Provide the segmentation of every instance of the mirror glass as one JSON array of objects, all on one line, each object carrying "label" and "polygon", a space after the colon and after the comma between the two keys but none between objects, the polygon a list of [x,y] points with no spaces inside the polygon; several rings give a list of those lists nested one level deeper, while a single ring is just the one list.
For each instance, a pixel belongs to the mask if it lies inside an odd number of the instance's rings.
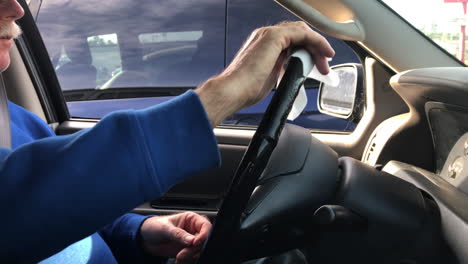
[{"label": "mirror glass", "polygon": [[339,77],[340,81],[338,86],[331,86],[322,82],[320,89],[319,104],[320,110],[328,114],[334,115],[342,117],[348,117],[352,114],[356,95],[357,79],[357,71],[355,67],[349,66],[344,66],[340,67],[337,67],[333,69]]}]

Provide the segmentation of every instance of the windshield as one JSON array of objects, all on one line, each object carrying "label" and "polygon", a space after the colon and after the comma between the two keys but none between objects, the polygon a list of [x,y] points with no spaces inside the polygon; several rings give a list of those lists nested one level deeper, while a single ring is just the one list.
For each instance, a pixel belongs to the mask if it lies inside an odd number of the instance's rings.
[{"label": "windshield", "polygon": [[390,7],[415,27],[441,47],[467,65],[468,59],[468,53],[466,43],[467,6],[468,0],[381,0]]}]

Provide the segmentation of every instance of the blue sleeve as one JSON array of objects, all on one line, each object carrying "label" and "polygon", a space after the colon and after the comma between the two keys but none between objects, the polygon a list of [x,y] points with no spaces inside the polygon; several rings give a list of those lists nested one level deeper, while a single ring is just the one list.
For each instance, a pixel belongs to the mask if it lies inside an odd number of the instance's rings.
[{"label": "blue sleeve", "polygon": [[[111,250],[119,263],[145,263],[141,250],[138,246],[137,238],[139,233],[139,229],[143,221],[148,217],[135,214],[125,214],[114,221],[99,231],[100,236],[103,238],[106,244]],[[21,107],[9,101],[9,110],[11,123],[12,147],[14,149],[24,144],[55,135],[55,134],[45,122],[37,116]]]},{"label": "blue sleeve", "polygon": [[140,248],[138,239],[139,235],[139,230],[144,220],[153,216],[143,216],[141,215],[128,213],[120,217],[99,231],[99,233],[110,248],[119,264],[144,263],[144,255],[142,249]]},{"label": "blue sleeve", "polygon": [[14,149],[20,146],[31,142],[40,139],[48,137],[54,136],[55,134],[45,122],[37,116],[23,108],[11,102],[8,102],[8,108],[10,116],[10,124],[12,140],[12,148]]},{"label": "blue sleeve", "polygon": [[[141,250],[138,246],[137,238],[139,233],[139,229],[143,221],[148,217],[135,214],[125,214],[114,221],[99,231],[99,233],[119,263],[144,263],[145,259],[143,254],[141,254]],[[21,107],[9,101],[9,110],[11,123],[12,147],[14,149],[24,144],[55,135],[55,134],[45,122],[37,116]]]},{"label": "blue sleeve", "polygon": [[0,210],[5,214],[0,219],[1,236],[0,243],[0,260],[23,262],[34,262],[49,256],[78,240],[90,235],[115,219],[144,202],[158,197],[176,183],[202,170],[220,165],[220,158],[215,138],[212,129],[197,95],[192,90],[164,104],[143,110],[116,112],[106,117],[93,128],[70,135],[45,138],[22,146],[14,150],[0,149]]}]

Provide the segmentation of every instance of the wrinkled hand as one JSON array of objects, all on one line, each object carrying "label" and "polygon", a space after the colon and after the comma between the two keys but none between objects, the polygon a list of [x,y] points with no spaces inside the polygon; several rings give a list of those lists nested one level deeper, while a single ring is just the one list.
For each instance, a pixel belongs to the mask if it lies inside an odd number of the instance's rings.
[{"label": "wrinkled hand", "polygon": [[203,244],[207,238],[212,225],[207,218],[192,212],[183,213],[167,216],[160,216],[149,218],[143,222],[140,231],[143,249],[150,255],[166,257],[175,257],[175,264],[190,263],[194,263],[199,256]]},{"label": "wrinkled hand", "polygon": [[212,125],[215,126],[228,116],[243,108],[250,106],[262,100],[272,89],[278,78],[286,58],[288,47],[302,46],[310,52],[319,71],[323,74],[327,74],[329,70],[327,58],[334,56],[335,52],[325,38],[313,30],[303,22],[284,22],[274,26],[260,28],[254,31],[228,67],[219,75],[209,80],[196,90],[205,109]]}]

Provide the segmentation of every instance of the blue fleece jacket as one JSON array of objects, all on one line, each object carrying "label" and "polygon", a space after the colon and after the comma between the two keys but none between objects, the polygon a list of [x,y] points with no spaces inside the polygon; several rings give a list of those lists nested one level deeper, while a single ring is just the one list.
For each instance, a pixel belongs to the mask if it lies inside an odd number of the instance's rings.
[{"label": "blue fleece jacket", "polygon": [[[28,263],[40,261],[60,251],[78,240],[94,245],[109,245],[113,254],[120,263],[130,262],[138,253],[135,242],[137,230],[144,217],[129,214],[120,216],[144,202],[157,198],[178,182],[205,169],[220,166],[220,157],[211,126],[197,95],[192,90],[183,95],[165,103],[144,110],[115,112],[104,118],[95,127],[65,136],[55,136],[39,118],[11,103],[10,112],[12,122],[13,146],[20,146],[11,150],[0,148],[0,210],[5,214],[0,220],[1,235],[0,242],[0,263]],[[109,254],[101,250],[103,257],[96,253],[96,261],[101,263]],[[104,239],[94,233],[100,229]]]}]

